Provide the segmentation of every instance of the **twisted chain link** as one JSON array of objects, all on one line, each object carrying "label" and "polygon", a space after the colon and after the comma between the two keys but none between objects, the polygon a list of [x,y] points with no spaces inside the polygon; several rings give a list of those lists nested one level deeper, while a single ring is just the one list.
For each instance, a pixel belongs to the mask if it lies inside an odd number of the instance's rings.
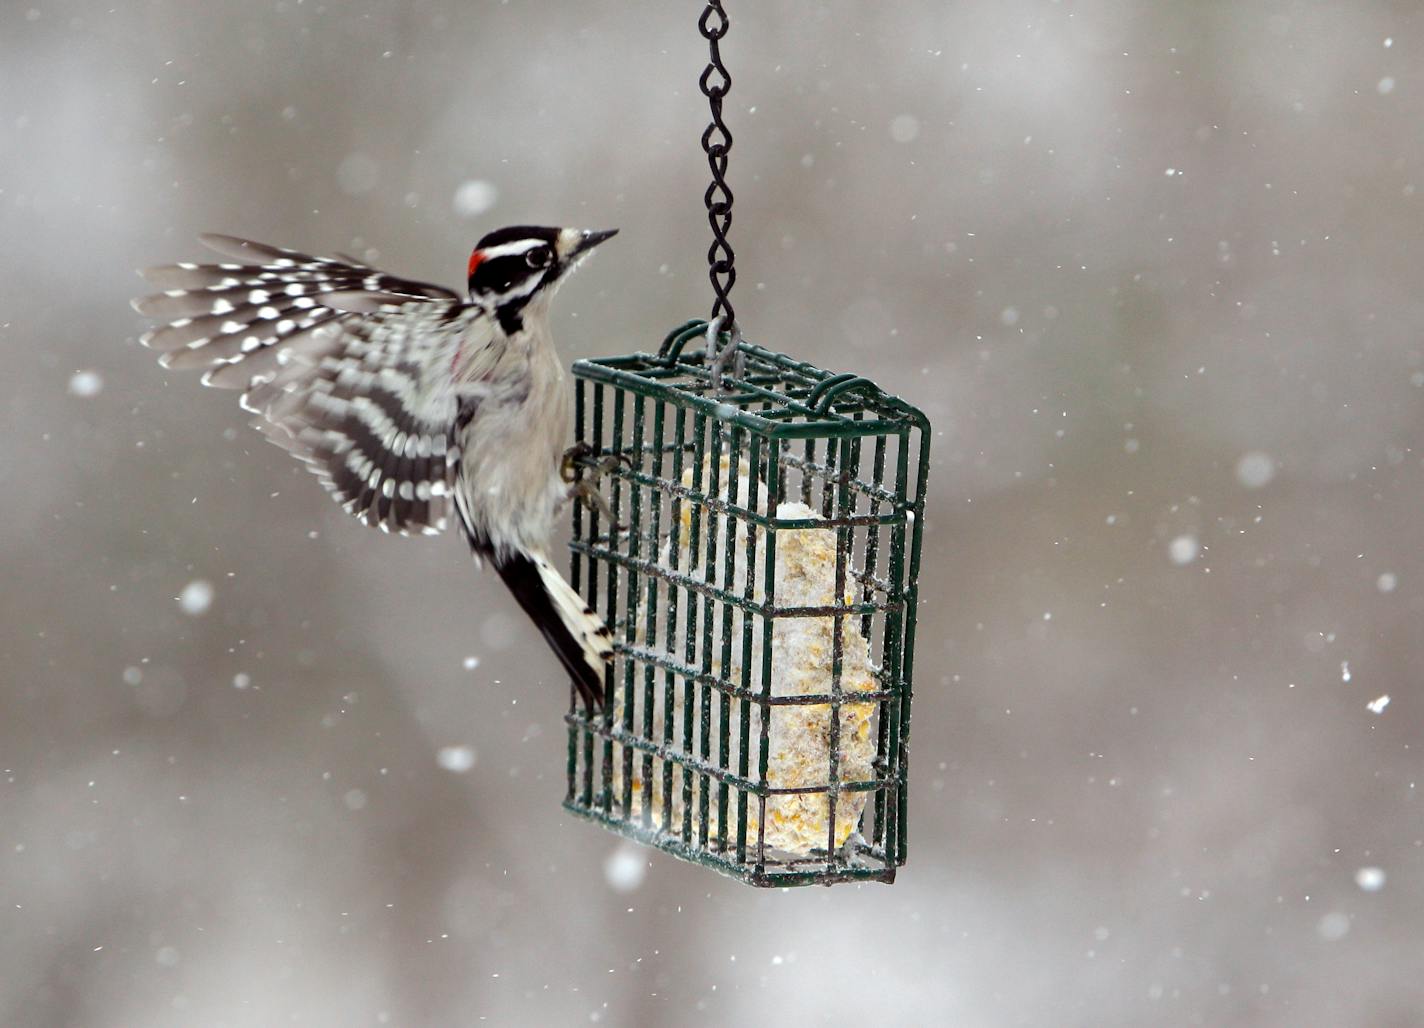
[{"label": "twisted chain link", "polygon": [[735,254],[727,238],[732,219],[733,195],[725,179],[733,138],[722,117],[723,101],[731,87],[731,77],[721,58],[719,44],[728,31],[729,21],[721,0],[709,0],[699,20],[699,30],[709,43],[709,62],[699,80],[701,92],[708,98],[711,120],[700,141],[707,156],[712,178],[704,199],[714,239],[708,251],[709,278],[716,297],[712,310],[712,319],[735,333],[736,319],[729,295],[736,279]]}]

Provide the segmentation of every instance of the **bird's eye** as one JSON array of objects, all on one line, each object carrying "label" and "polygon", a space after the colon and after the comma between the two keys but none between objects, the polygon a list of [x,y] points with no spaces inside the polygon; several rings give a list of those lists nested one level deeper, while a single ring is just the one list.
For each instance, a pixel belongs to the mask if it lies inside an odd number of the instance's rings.
[{"label": "bird's eye", "polygon": [[526,255],[526,262],[531,269],[540,269],[547,268],[552,260],[552,253],[548,247],[541,246],[531,249]]}]

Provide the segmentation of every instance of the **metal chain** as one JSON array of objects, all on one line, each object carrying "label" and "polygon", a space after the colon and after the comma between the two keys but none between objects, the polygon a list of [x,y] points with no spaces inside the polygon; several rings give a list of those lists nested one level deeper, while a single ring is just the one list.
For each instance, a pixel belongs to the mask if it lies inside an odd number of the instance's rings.
[{"label": "metal chain", "polygon": [[699,20],[700,32],[709,42],[710,60],[699,81],[701,91],[708,99],[712,120],[702,135],[701,144],[707,156],[712,179],[704,197],[714,240],[708,251],[709,278],[716,297],[711,318],[736,333],[736,318],[729,296],[736,279],[735,254],[727,238],[732,219],[733,195],[725,180],[729,152],[734,140],[722,117],[723,101],[731,87],[730,75],[721,59],[719,43],[728,31],[729,21],[721,0],[709,0]]}]

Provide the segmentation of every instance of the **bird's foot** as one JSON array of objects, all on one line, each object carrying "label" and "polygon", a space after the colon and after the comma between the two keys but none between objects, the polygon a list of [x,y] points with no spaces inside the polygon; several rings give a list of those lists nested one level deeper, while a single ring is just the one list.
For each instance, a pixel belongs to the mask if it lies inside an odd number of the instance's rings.
[{"label": "bird's foot", "polygon": [[572,484],[576,479],[578,463],[596,452],[592,446],[585,442],[580,441],[566,450],[563,455],[560,467],[560,476],[564,482]]},{"label": "bird's foot", "polygon": [[[567,483],[573,484],[579,477],[579,466],[586,459],[600,452],[588,443],[581,441],[565,451],[562,458],[560,472],[562,479]],[[635,466],[636,462],[631,454],[625,452],[611,453],[602,459],[584,468],[583,480],[597,481],[621,465],[631,469]]]},{"label": "bird's foot", "polygon": [[593,513],[602,515],[616,532],[624,531],[628,527],[617,522],[610,504],[598,489],[596,483],[588,478],[569,484],[568,499],[581,503]]},{"label": "bird's foot", "polygon": [[560,475],[568,485],[567,499],[582,503],[592,512],[605,516],[615,532],[626,531],[627,526],[618,523],[608,502],[598,488],[599,480],[620,466],[635,467],[635,462],[631,455],[624,453],[611,454],[586,467],[580,476],[580,462],[599,452],[586,443],[580,442],[565,452],[561,465]]}]

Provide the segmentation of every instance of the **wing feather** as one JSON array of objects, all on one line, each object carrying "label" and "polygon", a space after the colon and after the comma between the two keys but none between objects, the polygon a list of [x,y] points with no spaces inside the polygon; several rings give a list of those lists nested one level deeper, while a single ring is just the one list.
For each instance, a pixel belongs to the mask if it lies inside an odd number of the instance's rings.
[{"label": "wing feather", "polygon": [[452,434],[457,411],[451,369],[459,354],[469,355],[488,345],[492,330],[489,314],[441,287],[390,275],[348,259],[325,258],[222,235],[203,235],[203,244],[238,263],[168,265],[141,272],[160,293],[134,300],[135,310],[168,323],[144,335],[144,344],[162,352],[161,364],[174,369],[205,368],[204,384],[244,390],[242,402],[266,437],[306,463],[343,507],[360,520],[387,531],[435,533],[448,525],[459,453]]}]

